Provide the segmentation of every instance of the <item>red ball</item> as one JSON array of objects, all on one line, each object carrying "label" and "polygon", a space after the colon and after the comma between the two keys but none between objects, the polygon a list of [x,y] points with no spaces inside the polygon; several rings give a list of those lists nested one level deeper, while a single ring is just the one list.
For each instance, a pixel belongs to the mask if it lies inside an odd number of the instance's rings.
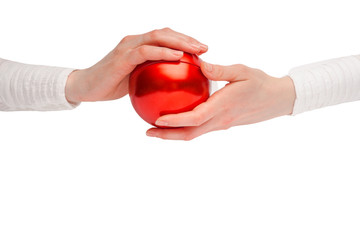
[{"label": "red ball", "polygon": [[130,76],[129,85],[129,94],[133,107],[141,118],[147,122],[155,126],[155,121],[162,115],[179,113],[183,112],[190,111],[200,104],[208,99],[209,95],[210,85],[209,81],[202,73],[200,67],[201,59],[196,55],[185,53],[179,61],[148,61],[136,67]]}]

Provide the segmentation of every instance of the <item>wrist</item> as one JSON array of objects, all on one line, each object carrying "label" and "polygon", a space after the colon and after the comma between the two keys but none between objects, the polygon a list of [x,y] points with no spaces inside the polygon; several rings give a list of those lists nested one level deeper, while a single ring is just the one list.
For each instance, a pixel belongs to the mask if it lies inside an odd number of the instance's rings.
[{"label": "wrist", "polygon": [[283,111],[284,115],[291,115],[293,112],[294,103],[296,98],[295,87],[292,79],[288,76],[283,76],[285,77],[279,78],[279,91],[278,93],[281,98],[281,103],[280,103],[283,107]]},{"label": "wrist", "polygon": [[81,74],[83,70],[74,70],[74,71],[70,73],[66,82],[65,91],[65,96],[68,102],[72,104],[75,104],[81,102],[81,96],[80,92],[81,88],[79,85],[81,84]]},{"label": "wrist", "polygon": [[280,78],[271,77],[268,82],[269,96],[270,107],[272,110],[272,117],[277,117],[287,115],[291,115],[293,111],[294,104],[296,95],[295,94],[295,88],[292,80],[289,76],[285,76]]}]

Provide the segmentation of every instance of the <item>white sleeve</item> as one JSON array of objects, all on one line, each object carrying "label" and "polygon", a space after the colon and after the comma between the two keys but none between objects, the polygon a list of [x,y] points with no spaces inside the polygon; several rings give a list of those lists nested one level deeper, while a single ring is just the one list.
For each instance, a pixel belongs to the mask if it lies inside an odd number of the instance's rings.
[{"label": "white sleeve", "polygon": [[35,65],[31,65],[14,62],[2,59],[0,59],[0,111],[7,111],[32,110],[44,111],[73,109],[80,104],[71,104],[66,100],[65,93],[65,87],[68,76],[74,69]]},{"label": "white sleeve", "polygon": [[351,56],[328,60],[297,67],[290,70],[289,75],[292,79],[294,83],[296,94],[296,98],[292,115],[295,115],[307,111],[327,106],[353,101],[360,100],[360,55],[356,56]]}]

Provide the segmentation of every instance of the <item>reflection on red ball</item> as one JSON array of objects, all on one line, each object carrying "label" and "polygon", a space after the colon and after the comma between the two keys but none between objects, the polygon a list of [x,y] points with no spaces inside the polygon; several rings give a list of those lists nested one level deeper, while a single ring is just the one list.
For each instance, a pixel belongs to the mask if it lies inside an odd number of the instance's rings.
[{"label": "reflection on red ball", "polygon": [[198,105],[206,100],[209,96],[209,81],[202,73],[200,67],[201,60],[195,55],[184,53],[183,57],[178,61],[173,62],[169,61],[148,61],[138,66],[130,75],[129,88],[129,95],[133,106],[140,117],[147,122],[155,126],[155,121],[162,115],[178,113],[192,110]]}]

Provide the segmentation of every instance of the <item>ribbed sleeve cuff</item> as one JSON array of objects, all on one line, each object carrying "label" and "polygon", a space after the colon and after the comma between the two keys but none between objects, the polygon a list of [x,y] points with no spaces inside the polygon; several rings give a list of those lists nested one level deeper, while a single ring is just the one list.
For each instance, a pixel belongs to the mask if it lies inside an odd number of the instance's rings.
[{"label": "ribbed sleeve cuff", "polygon": [[73,109],[80,104],[71,104],[66,100],[65,93],[65,87],[68,76],[74,69],[34,65],[30,65],[4,60],[0,61],[0,110],[8,111],[31,110],[45,111],[54,110],[62,110]]},{"label": "ribbed sleeve cuff", "polygon": [[355,101],[360,99],[360,56],[349,56],[301,66],[290,70],[289,75],[292,79],[294,83],[296,94],[296,98],[292,115],[295,115],[307,111],[323,107],[342,103],[346,102]]}]

